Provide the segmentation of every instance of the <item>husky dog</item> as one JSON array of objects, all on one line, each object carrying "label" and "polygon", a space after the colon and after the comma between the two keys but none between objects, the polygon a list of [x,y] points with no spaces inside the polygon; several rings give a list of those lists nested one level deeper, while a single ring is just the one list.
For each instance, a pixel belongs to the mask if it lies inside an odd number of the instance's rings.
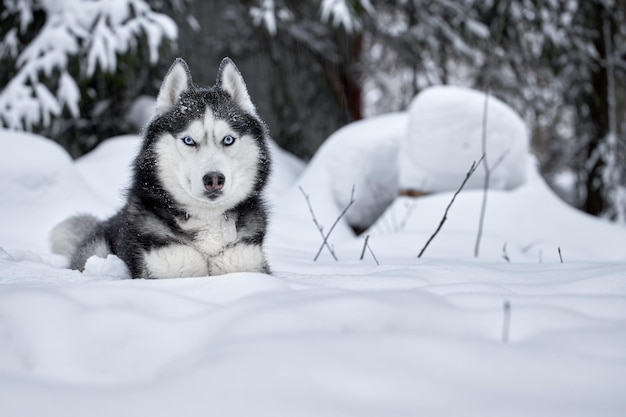
[{"label": "husky dog", "polygon": [[145,129],[143,144],[134,163],[134,178],[128,191],[126,204],[116,215],[102,222],[90,215],[78,215],[65,220],[53,229],[50,237],[53,251],[71,258],[70,268],[84,270],[87,259],[94,255],[105,257],[112,252],[126,263],[133,278],[158,278],[203,276],[245,271],[270,272],[263,250],[267,221],[267,211],[262,195],[270,170],[270,157],[267,143],[268,131],[252,103],[241,73],[228,57],[221,62],[215,87],[200,88],[193,85],[187,64],[180,58],[175,60],[164,79],[157,98],[156,113]]}]

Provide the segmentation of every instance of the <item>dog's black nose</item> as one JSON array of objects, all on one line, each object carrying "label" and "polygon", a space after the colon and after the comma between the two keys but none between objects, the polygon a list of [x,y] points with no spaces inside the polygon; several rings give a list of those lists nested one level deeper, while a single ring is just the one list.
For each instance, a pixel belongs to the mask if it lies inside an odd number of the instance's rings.
[{"label": "dog's black nose", "polygon": [[203,175],[203,181],[205,189],[210,192],[214,192],[219,191],[224,187],[225,181],[225,176],[220,172],[211,172]]}]

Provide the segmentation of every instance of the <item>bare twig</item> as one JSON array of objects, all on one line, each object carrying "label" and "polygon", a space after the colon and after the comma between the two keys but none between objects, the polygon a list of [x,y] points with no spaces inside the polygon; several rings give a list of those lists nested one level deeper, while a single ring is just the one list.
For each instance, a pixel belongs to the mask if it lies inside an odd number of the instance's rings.
[{"label": "bare twig", "polygon": [[508,149],[504,152],[503,152],[493,165],[490,167],[490,171],[494,171],[498,166],[508,155],[511,151],[512,150]]},{"label": "bare twig", "polygon": [[510,152],[510,149],[504,152],[495,162],[492,166],[488,166],[486,155],[486,138],[487,104],[488,96],[486,93],[485,100],[485,106],[483,116],[483,132],[482,130],[483,138],[483,155],[485,155],[485,159],[483,161],[483,166],[485,170],[485,174],[483,188],[483,197],[479,222],[479,226],[474,250],[474,256],[478,258],[484,224],[484,220],[486,212],[488,190],[490,185],[491,174],[502,162]]},{"label": "bare twig", "polygon": [[396,232],[403,231],[406,226],[407,223],[416,207],[417,207],[417,203],[414,198],[410,203],[405,206],[406,210],[404,215],[401,221],[395,231]]},{"label": "bare twig", "polygon": [[[474,252],[474,257],[479,257],[480,243],[481,242],[487,203],[487,198],[490,180],[491,170],[497,166],[501,160],[496,162],[491,169],[486,156],[483,160],[483,165],[485,172],[482,203],[478,229]],[[486,81],[484,91],[485,95],[482,125],[482,148],[483,156],[487,155],[487,128],[488,102],[492,78],[493,55],[491,53],[487,55],[486,64]],[[496,50],[501,43],[502,36],[504,31],[505,20],[503,17],[500,22],[497,30],[495,43],[492,50]],[[510,6],[510,1],[502,6],[505,10]],[[503,159],[507,152],[500,157]]]},{"label": "bare twig", "polygon": [[369,238],[371,236],[367,235],[366,235],[364,239],[364,243],[362,251],[360,256],[360,260],[363,260]]},{"label": "bare twig", "polygon": [[368,243],[367,245],[368,251],[369,251],[377,265],[378,266],[380,266],[380,264],[371,247]]},{"label": "bare twig", "polygon": [[479,225],[474,250],[474,257],[478,257],[480,248],[480,244],[484,225],[484,221],[486,210],[488,191],[490,180],[491,171],[486,157],[487,145],[487,123],[489,90],[489,86],[488,84],[485,93],[485,97],[483,114],[482,137],[482,149],[484,158],[483,161],[483,165],[485,173],[483,188],[483,196],[479,221]]},{"label": "bare twig", "polygon": [[343,210],[329,229],[328,233],[324,234],[323,227],[317,220],[310,202],[309,195],[307,195],[301,186],[299,188],[306,200],[315,225],[319,231],[323,241],[314,258],[316,262],[325,246],[332,256],[335,261],[339,261],[335,253],[333,248],[329,245],[328,240],[334,229],[341,219],[352,205],[355,202],[354,197],[355,190],[355,186],[353,185],[349,202]]},{"label": "bare twig", "polygon": [[485,171],[485,175],[483,187],[483,197],[479,222],[479,226],[474,250],[474,256],[478,258],[484,224],[484,220],[486,211],[488,190],[490,185],[491,174],[502,162],[506,158],[510,152],[510,149],[502,153],[492,166],[489,166],[487,162],[486,151],[486,131],[487,109],[487,99],[488,95],[485,96],[485,106],[483,116],[483,147],[482,147],[485,158],[483,161],[483,166]]},{"label": "bare twig", "polygon": [[[354,202],[355,185],[353,185],[349,202],[343,210],[339,215],[331,227],[328,232],[324,237],[322,244],[314,258],[316,262],[323,249],[326,245],[328,248],[328,239],[332,233],[334,229],[341,219],[352,205]],[[336,261],[338,260],[333,251],[332,252],[333,256]]]},{"label": "bare twig", "polygon": [[365,250],[368,249],[374,260],[379,267],[380,264],[372,249],[368,242],[370,237],[368,234],[364,239],[364,245],[361,254],[360,260],[364,259]]},{"label": "bare twig", "polygon": [[532,241],[523,247],[521,249],[522,253],[526,254],[531,249],[535,246],[542,243],[544,241],[541,239],[537,239],[539,240]]},{"label": "bare twig", "polygon": [[502,253],[503,258],[505,261],[511,263],[510,258],[507,251],[507,243],[505,242],[502,249],[503,255]]},{"label": "bare twig", "polygon": [[[324,234],[323,230],[323,226],[321,226],[317,220],[310,201],[309,195],[305,193],[304,189],[300,186],[298,187],[305,198],[314,223],[320,234],[323,240],[322,247],[326,246],[328,250],[335,260],[336,261],[338,260],[333,249],[332,249],[328,243],[327,238]],[[317,260],[317,258],[321,249],[319,250],[314,260]]]},{"label": "bare twig", "polygon": [[503,316],[502,339],[502,343],[507,344],[509,340],[510,331],[511,311],[511,304],[507,299],[503,304]]},{"label": "bare twig", "polygon": [[447,219],[447,215],[454,201],[457,196],[461,191],[465,185],[468,180],[474,172],[485,156],[483,153],[478,162],[474,161],[471,166],[459,188],[454,194],[444,213],[444,215],[437,228],[428,240],[424,246],[421,250],[417,257],[421,258],[426,249],[434,238],[439,232]]},{"label": "bare twig", "polygon": [[558,248],[558,252],[560,260],[560,263],[563,263],[563,260],[560,245]]}]

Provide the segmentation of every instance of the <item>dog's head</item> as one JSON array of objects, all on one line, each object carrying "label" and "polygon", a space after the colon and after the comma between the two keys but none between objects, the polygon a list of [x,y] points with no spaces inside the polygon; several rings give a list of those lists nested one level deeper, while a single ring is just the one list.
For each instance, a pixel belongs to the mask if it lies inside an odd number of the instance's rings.
[{"label": "dog's head", "polygon": [[188,210],[213,208],[224,210],[234,206],[250,196],[260,192],[269,174],[269,154],[266,142],[267,130],[257,113],[248,93],[243,77],[233,62],[225,57],[219,68],[216,85],[209,88],[198,88],[193,85],[188,67],[182,59],[176,59],[166,75],[157,98],[156,115],[147,127],[145,149],[153,162],[162,187],[178,202]]}]

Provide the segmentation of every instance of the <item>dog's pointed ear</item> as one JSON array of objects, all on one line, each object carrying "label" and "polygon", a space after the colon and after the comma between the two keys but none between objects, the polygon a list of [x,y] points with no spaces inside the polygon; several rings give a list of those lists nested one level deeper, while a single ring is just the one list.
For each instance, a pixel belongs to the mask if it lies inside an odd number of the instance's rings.
[{"label": "dog's pointed ear", "polygon": [[222,61],[219,68],[216,86],[226,91],[243,110],[257,117],[256,109],[252,102],[242,75],[234,63],[230,58],[226,57]]},{"label": "dog's pointed ear", "polygon": [[181,58],[177,58],[171,66],[166,75],[161,86],[156,102],[156,114],[160,115],[171,109],[178,101],[182,92],[188,89],[192,84],[190,72],[186,62]]}]

